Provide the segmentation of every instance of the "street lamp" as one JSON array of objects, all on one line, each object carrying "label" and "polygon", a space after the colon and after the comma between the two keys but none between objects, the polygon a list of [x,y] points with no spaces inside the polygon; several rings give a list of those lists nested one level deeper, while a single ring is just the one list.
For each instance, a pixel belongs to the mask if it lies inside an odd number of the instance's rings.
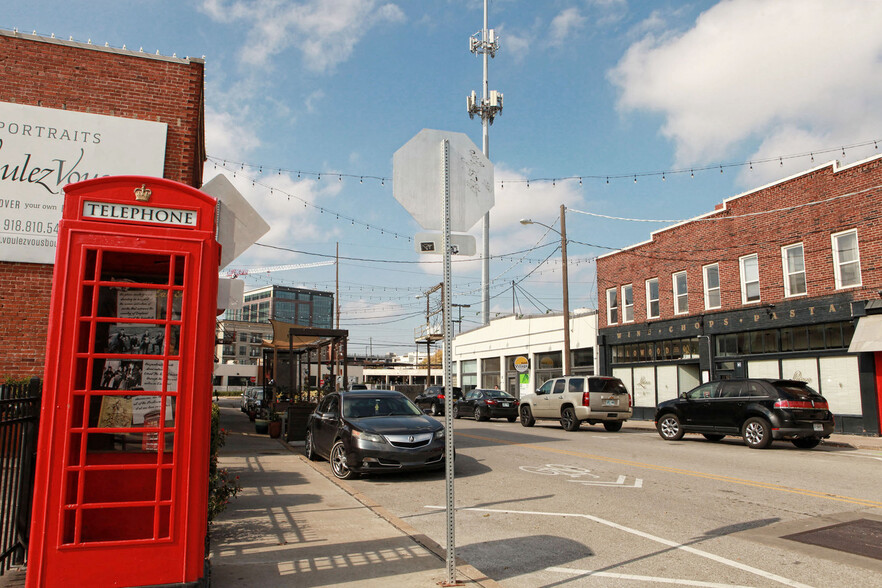
[{"label": "street lamp", "polygon": [[533,224],[537,224],[558,233],[561,237],[562,275],[563,301],[564,333],[563,368],[563,375],[570,375],[570,343],[569,320],[568,282],[567,263],[567,245],[565,215],[566,207],[562,204],[560,207],[560,232],[552,227],[540,222],[529,219],[523,219],[519,222],[524,225]]}]

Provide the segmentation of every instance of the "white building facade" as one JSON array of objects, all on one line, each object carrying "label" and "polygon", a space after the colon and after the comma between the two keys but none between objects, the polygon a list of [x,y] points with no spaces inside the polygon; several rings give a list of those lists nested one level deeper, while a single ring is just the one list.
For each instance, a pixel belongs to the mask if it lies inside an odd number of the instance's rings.
[{"label": "white building facade", "polygon": [[[493,320],[487,325],[462,333],[455,337],[452,344],[453,384],[466,390],[474,388],[501,388],[516,397],[535,390],[546,380],[563,374],[563,315],[559,313],[536,316],[509,316]],[[595,310],[576,310],[569,317],[571,374],[595,375],[597,329]]]}]

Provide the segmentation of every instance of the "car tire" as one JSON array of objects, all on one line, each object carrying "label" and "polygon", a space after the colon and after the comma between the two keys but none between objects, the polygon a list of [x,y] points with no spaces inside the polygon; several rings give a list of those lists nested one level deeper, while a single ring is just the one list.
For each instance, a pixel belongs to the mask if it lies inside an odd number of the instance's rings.
[{"label": "car tire", "polygon": [[575,431],[580,427],[580,422],[576,416],[574,408],[568,406],[563,409],[561,413],[560,424],[567,431]]},{"label": "car tire", "polygon": [[623,425],[623,421],[604,421],[603,425],[606,431],[611,432],[617,432],[621,430]]},{"label": "car tire", "polygon": [[684,432],[679,419],[675,414],[669,413],[662,416],[656,423],[657,431],[662,438],[667,441],[676,441],[682,439]]},{"label": "car tire", "polygon": [[709,441],[713,442],[717,442],[721,440],[726,436],[722,434],[718,434],[706,433],[702,435]]},{"label": "car tire", "polygon": [[441,408],[440,403],[435,402],[437,403],[433,403],[432,408],[432,415],[435,416],[439,416],[443,415],[443,411]]},{"label": "car tire", "polygon": [[305,438],[304,449],[304,453],[308,460],[313,461],[318,461],[318,455],[316,454],[313,439],[313,435],[311,430],[307,429]]},{"label": "car tire", "polygon": [[342,441],[338,440],[331,449],[330,458],[332,472],[337,479],[345,480],[352,479],[358,476],[356,473],[349,469],[346,463],[345,449]]},{"label": "car tire", "polygon": [[520,422],[523,427],[533,427],[535,423],[535,418],[533,417],[531,409],[529,405],[523,405],[520,410]]},{"label": "car tire", "polygon": [[811,449],[816,447],[821,443],[821,439],[817,437],[807,437],[803,438],[791,439],[791,441],[795,447],[802,449]]},{"label": "car tire", "polygon": [[485,408],[481,407],[475,407],[474,418],[477,421],[489,421],[490,417]]},{"label": "car tire", "polygon": [[759,417],[752,417],[745,422],[742,428],[742,437],[749,448],[756,449],[765,449],[771,444],[772,440],[771,427],[768,421]]},{"label": "car tire", "polygon": [[459,409],[457,405],[454,405],[452,411],[452,415],[454,419],[458,419],[462,417],[459,413]]},{"label": "car tire", "polygon": [[507,417],[508,422],[512,423],[516,421],[517,419],[517,417]]}]

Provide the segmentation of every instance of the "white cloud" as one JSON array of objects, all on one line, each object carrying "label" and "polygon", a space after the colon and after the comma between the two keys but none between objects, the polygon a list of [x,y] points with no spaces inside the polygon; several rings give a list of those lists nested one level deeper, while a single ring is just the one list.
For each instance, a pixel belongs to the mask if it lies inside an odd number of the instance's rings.
[{"label": "white cloud", "polygon": [[356,44],[374,27],[382,23],[404,22],[405,17],[400,8],[392,3],[381,4],[376,0],[305,0],[297,2],[282,2],[278,0],[205,0],[202,7],[204,12],[217,21],[228,23],[242,23],[248,30],[246,44],[240,52],[241,61],[248,67],[267,67],[274,57],[293,47],[301,51],[305,68],[318,72],[326,72],[350,57]]},{"label": "white cloud", "polygon": [[549,44],[554,47],[560,47],[574,34],[585,26],[586,19],[581,13],[578,8],[572,7],[564,10],[557,15],[551,22],[549,28]]},{"label": "white cloud", "polygon": [[[726,0],[701,14],[689,30],[648,33],[632,45],[608,77],[620,88],[619,109],[623,112],[640,110],[661,113],[665,120],[661,132],[676,145],[676,165],[683,166],[719,161],[748,141],[761,143],[752,157],[797,153],[876,138],[882,123],[882,86],[878,82],[882,69],[882,37],[877,24],[882,20],[882,2],[831,2],[824,0]],[[651,15],[657,32],[659,14]]]},{"label": "white cloud", "polygon": [[232,113],[219,111],[207,105],[205,111],[205,132],[206,150],[210,155],[233,160],[243,160],[248,153],[260,146],[260,141],[252,126],[248,124]]}]

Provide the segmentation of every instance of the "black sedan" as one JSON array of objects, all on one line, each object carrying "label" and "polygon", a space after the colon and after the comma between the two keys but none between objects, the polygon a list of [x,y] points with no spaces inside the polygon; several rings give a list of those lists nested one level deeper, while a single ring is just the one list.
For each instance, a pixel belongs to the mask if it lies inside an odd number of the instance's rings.
[{"label": "black sedan", "polygon": [[829,437],[834,428],[834,418],[824,397],[802,381],[763,379],[734,379],[706,383],[681,394],[679,398],[663,402],[658,405],[655,417],[657,430],[662,438],[669,441],[680,440],[686,432],[700,433],[710,441],[718,441],[727,435],[740,435],[749,448],[761,449],[768,447],[774,439],[789,440],[798,448],[809,449],[817,446],[823,438]]},{"label": "black sedan", "polygon": [[423,414],[406,396],[398,392],[385,390],[359,390],[327,394],[308,418],[305,446],[305,453],[308,459],[326,458],[330,461],[333,474],[339,479],[349,479],[364,473],[393,472],[408,470],[441,469],[445,463],[445,432],[442,423]]},{"label": "black sedan", "polygon": [[467,392],[464,397],[457,401],[453,408],[453,417],[458,418],[471,416],[477,421],[486,421],[492,418],[506,418],[510,422],[514,422],[518,418],[519,401],[508,393],[497,389],[474,389]]},{"label": "black sedan", "polygon": [[[426,390],[414,399],[415,404],[422,410],[429,410],[433,416],[440,416],[444,414],[445,406],[445,386],[429,386]],[[455,402],[462,397],[461,388],[457,387],[451,387],[453,395],[452,401]]]}]

